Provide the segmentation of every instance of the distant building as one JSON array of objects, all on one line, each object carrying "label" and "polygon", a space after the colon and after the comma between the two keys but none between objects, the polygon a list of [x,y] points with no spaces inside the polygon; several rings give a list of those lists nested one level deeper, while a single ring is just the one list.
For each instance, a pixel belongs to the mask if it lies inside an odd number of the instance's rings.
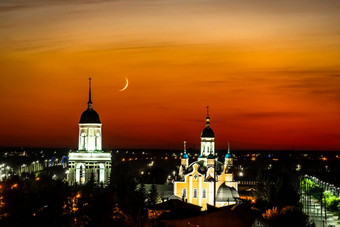
[{"label": "distant building", "polygon": [[228,145],[228,152],[225,156],[224,163],[218,161],[215,155],[215,136],[213,131],[210,127],[210,122],[209,111],[207,111],[206,126],[201,135],[201,146],[200,155],[197,161],[195,161],[189,164],[189,157],[186,151],[186,147],[184,144],[184,153],[182,157],[178,175],[178,179],[174,183],[174,195],[181,198],[186,201],[195,205],[201,206],[204,210],[207,209],[207,204],[212,206],[221,207],[234,204],[239,200],[238,187],[238,182],[234,181],[234,176],[231,170],[233,163],[233,159],[230,153],[230,148]]},{"label": "distant building", "polygon": [[78,150],[74,152],[69,152],[69,169],[68,180],[69,184],[83,184],[87,182],[92,178],[95,182],[99,183],[108,184],[110,174],[111,170],[111,153],[105,152],[102,149],[102,131],[100,119],[98,113],[94,110],[92,106],[91,95],[91,77],[89,80],[89,95],[88,108],[82,114],[79,123],[79,127]]}]

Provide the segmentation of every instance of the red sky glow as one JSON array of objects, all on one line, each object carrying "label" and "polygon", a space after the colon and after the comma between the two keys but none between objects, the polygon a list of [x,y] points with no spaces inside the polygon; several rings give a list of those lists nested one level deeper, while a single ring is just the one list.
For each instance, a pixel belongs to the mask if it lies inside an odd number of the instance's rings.
[{"label": "red sky glow", "polygon": [[[103,124],[103,148],[182,148],[184,139],[188,142],[188,147],[199,147],[200,134],[205,126],[206,106],[210,105],[211,128],[216,132],[216,149],[225,149],[229,140],[233,149],[258,149],[335,150],[340,149],[340,1],[310,0],[306,1],[232,0],[168,0],[154,1],[132,0],[103,1],[55,0],[2,0],[0,4],[0,60],[1,78],[0,89],[1,119],[0,146],[20,146],[77,147],[78,123],[82,112],[87,108],[88,90],[88,77],[92,76],[92,94],[93,108],[98,112]],[[130,81],[129,87],[123,92],[117,91],[124,87],[126,76]]]}]

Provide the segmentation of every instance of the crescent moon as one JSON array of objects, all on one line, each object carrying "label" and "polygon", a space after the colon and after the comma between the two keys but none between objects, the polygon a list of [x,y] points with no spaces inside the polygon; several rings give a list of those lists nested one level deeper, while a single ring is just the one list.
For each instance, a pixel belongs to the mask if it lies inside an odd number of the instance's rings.
[{"label": "crescent moon", "polygon": [[125,87],[119,90],[121,92],[127,89],[128,85],[129,85],[129,81],[128,81],[127,77],[125,77],[126,81],[126,83]]}]

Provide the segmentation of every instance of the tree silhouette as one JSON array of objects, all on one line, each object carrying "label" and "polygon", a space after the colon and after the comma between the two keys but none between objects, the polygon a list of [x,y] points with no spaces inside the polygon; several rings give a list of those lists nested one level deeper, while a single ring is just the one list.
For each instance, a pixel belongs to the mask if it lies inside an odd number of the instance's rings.
[{"label": "tree silhouette", "polygon": [[160,197],[159,193],[155,184],[152,184],[148,195],[148,205],[154,205],[160,201]]}]

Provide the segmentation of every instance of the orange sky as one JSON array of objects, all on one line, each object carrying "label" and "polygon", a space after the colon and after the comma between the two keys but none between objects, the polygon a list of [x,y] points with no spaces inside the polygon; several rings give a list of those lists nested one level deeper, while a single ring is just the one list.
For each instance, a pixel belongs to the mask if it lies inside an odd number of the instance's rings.
[{"label": "orange sky", "polygon": [[[0,133],[0,146],[56,146],[77,148],[78,123],[81,113],[87,108],[88,76],[93,77],[93,107],[99,113],[103,126],[103,147],[108,148],[181,148],[185,139],[190,147],[199,147],[200,134],[205,125],[206,106],[210,105],[211,127],[215,132],[217,149],[224,149],[229,141],[234,149],[285,149],[340,150],[340,2],[319,0],[291,1],[179,0],[146,1],[140,0],[95,1],[65,0],[1,0],[0,5],[0,57],[1,81],[0,85],[1,107],[0,116],[2,129]],[[125,75],[131,83],[126,91],[118,92],[124,85]]]}]

